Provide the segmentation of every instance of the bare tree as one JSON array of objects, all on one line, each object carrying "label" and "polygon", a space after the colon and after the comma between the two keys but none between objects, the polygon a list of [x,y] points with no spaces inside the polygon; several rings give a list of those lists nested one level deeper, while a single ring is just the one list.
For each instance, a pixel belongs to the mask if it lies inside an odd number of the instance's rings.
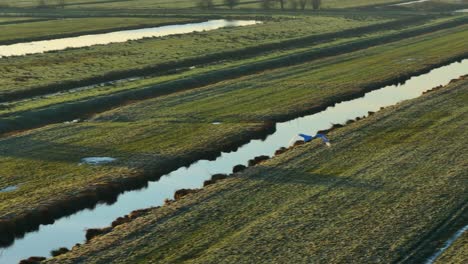
[{"label": "bare tree", "polygon": [[240,0],[224,0],[224,3],[228,6],[229,6],[230,9],[232,9],[239,4]]},{"label": "bare tree", "polygon": [[199,0],[197,4],[198,7],[206,9],[210,9],[213,8],[213,1],[211,0]]},{"label": "bare tree", "polygon": [[307,0],[299,0],[299,3],[301,10],[305,10],[307,4]]},{"label": "bare tree", "polygon": [[312,6],[314,10],[316,10],[320,9],[321,5],[321,0],[312,0],[311,3],[312,1]]}]

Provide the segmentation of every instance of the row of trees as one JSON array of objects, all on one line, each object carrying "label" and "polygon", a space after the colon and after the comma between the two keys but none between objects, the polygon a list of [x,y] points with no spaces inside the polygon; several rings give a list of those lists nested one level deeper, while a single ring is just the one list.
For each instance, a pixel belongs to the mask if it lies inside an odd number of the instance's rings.
[{"label": "row of trees", "polygon": [[[261,5],[263,9],[269,9],[274,8],[278,3],[282,11],[289,7],[294,10],[299,9],[305,10],[309,4],[313,10],[318,10],[321,6],[321,0],[261,0]],[[199,0],[197,5],[201,8],[208,9],[213,8],[214,6],[213,0]],[[232,9],[240,3],[240,0],[224,0],[224,4]]]}]

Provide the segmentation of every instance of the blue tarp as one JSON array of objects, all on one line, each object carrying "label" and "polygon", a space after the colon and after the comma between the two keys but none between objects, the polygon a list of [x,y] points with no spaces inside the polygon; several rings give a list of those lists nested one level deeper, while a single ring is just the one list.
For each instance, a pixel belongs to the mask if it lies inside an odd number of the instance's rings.
[{"label": "blue tarp", "polygon": [[329,145],[330,142],[328,138],[323,134],[317,134],[314,136],[312,136],[304,134],[300,134],[298,135],[304,139],[304,142],[309,142],[316,138],[320,138],[325,144]]},{"label": "blue tarp", "polygon": [[313,139],[315,138],[309,135],[301,134],[298,135],[303,138],[305,142],[309,142]]}]

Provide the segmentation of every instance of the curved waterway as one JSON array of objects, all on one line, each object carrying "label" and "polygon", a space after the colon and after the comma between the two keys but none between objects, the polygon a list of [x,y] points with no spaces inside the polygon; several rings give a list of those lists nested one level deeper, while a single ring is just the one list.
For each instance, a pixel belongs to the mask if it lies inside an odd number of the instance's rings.
[{"label": "curved waterway", "polygon": [[156,37],[160,37],[179,34],[185,34],[194,32],[209,31],[227,27],[235,27],[253,25],[261,22],[253,20],[224,20],[213,20],[197,23],[193,23],[146,28],[133,30],[126,30],[107,33],[86,35],[75,37],[63,38],[48,40],[20,43],[9,45],[0,45],[0,57],[27,55],[28,54],[41,53],[49,51],[63,50],[67,48],[76,48],[123,42],[145,38]]},{"label": "curved waterway", "polygon": [[[369,115],[367,111],[377,111],[382,107],[390,106],[402,101],[418,97],[424,92],[436,86],[448,84],[450,80],[468,74],[468,59],[435,69],[428,73],[412,78],[403,84],[386,86],[368,93],[360,98],[343,102],[318,113],[276,124],[276,131],[264,140],[252,140],[234,152],[222,153],[215,161],[200,160],[187,167],[183,167],[161,177],[158,181],[150,182],[147,188],[126,192],[120,195],[113,205],[100,204],[91,210],[87,209],[56,221],[51,225],[41,226],[38,231],[26,234],[24,238],[17,239],[13,245],[0,251],[0,263],[14,263],[31,256],[49,256],[50,250],[62,247],[72,248],[75,244],[85,242],[85,229],[109,226],[117,217],[123,216],[134,210],[162,205],[165,199],[172,198],[176,190],[186,188],[201,188],[204,181],[210,179],[213,174],[220,173],[231,173],[233,166],[240,164],[247,164],[249,159],[262,155],[272,156],[276,150],[282,147],[287,147],[292,137],[300,133],[314,134],[318,131],[329,128],[333,124],[343,124],[348,120]],[[222,126],[222,119],[216,125]],[[331,140],[333,146],[333,138]]]}]

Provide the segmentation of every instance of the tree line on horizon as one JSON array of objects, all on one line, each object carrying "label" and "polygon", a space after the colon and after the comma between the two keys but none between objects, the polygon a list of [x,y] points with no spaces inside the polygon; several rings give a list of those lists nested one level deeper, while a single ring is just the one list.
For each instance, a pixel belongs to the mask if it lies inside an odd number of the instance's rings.
[{"label": "tree line on horizon", "polygon": [[[281,10],[287,9],[287,8],[295,10],[299,9],[304,10],[309,6],[314,10],[320,9],[322,2],[321,0],[262,0],[258,2],[260,2],[262,9],[270,9],[274,8],[278,3]],[[198,0],[197,7],[205,9],[210,9],[215,7],[213,0]],[[224,0],[224,5],[225,5],[232,9],[240,4],[240,0]]]},{"label": "tree line on horizon", "polygon": [[[322,1],[320,0],[260,0],[261,7],[264,9],[271,9],[275,7],[279,4],[280,10],[291,9],[295,10],[299,9],[304,10],[309,6],[314,10],[320,9]],[[38,0],[37,8],[42,8],[55,7],[64,8],[66,4],[66,0]],[[214,4],[213,0],[197,0],[197,7],[205,9],[209,9],[214,8],[215,4]],[[224,5],[225,5],[232,9],[240,4],[240,0],[224,0]]]}]

